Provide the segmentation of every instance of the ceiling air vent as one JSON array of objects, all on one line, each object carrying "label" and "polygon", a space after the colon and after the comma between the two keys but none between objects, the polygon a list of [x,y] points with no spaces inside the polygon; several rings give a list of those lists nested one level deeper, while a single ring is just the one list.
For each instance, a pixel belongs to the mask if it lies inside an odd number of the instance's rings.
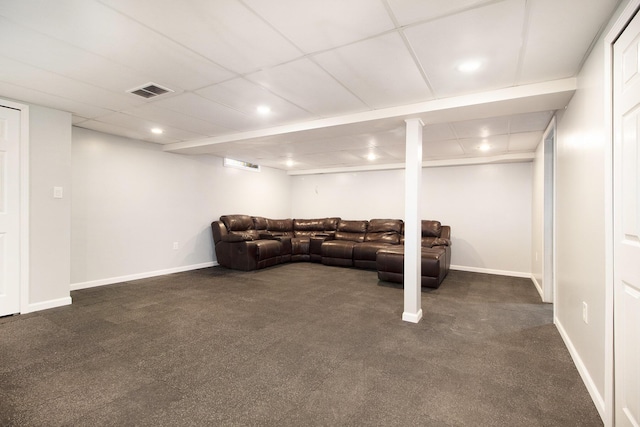
[{"label": "ceiling air vent", "polygon": [[151,98],[171,92],[173,92],[173,90],[163,87],[154,83],[148,83],[142,86],[125,91],[145,98]]}]

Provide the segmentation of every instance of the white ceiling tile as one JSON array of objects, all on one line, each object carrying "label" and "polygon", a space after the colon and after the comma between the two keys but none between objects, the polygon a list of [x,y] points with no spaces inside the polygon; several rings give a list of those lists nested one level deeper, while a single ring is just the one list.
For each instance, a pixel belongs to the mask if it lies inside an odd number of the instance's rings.
[{"label": "white ceiling tile", "polygon": [[509,129],[511,133],[534,131],[543,131],[546,129],[552,118],[554,113],[553,111],[545,111],[543,112],[538,112],[515,115],[510,117],[510,125]]},{"label": "white ceiling tile", "polygon": [[175,86],[187,90],[198,88],[231,78],[233,74],[181,45],[102,4],[92,1],[58,0],[54,2],[48,1],[26,1],[12,2],[1,9],[0,14],[19,24],[26,26],[41,33],[66,42],[132,68],[148,76],[148,80],[139,82],[143,84],[150,80],[169,87]]},{"label": "white ceiling tile", "polygon": [[159,136],[155,135],[151,136],[148,132],[142,132],[137,130],[131,129],[113,124],[101,122],[93,120],[89,120],[81,123],[78,127],[94,130],[105,133],[122,136],[130,139],[139,140],[161,144],[173,143],[179,141],[176,139],[172,139],[161,135]]},{"label": "white ceiling tile", "polygon": [[593,40],[598,33],[603,22],[603,18],[608,17],[618,4],[618,0],[600,0],[587,3],[582,0],[536,0],[529,3],[528,23],[527,36],[521,74],[517,84],[521,84],[562,78],[576,75],[579,70],[580,65]]},{"label": "white ceiling tile", "polygon": [[[0,39],[13,41],[9,43],[0,43],[0,55],[37,68],[50,71],[65,77],[73,79],[119,93],[148,81],[148,76],[124,65],[112,61],[88,51],[16,24],[0,16]],[[178,91],[180,88],[171,88]]]},{"label": "white ceiling tile", "polygon": [[538,144],[542,141],[543,135],[542,130],[537,132],[528,132],[511,134],[509,137],[508,148],[509,152],[533,151],[537,148]]},{"label": "white ceiling tile", "polygon": [[[109,5],[138,21],[161,33],[216,63],[238,73],[245,73],[272,66],[301,56],[300,52],[276,31],[237,0],[192,0],[188,2],[177,2],[173,0],[103,0]],[[291,18],[292,15],[288,14],[284,18],[296,22]],[[275,8],[271,3],[270,7]]]},{"label": "white ceiling tile", "polygon": [[363,159],[350,153],[343,151],[337,151],[339,152],[321,153],[309,155],[304,155],[297,158],[298,161],[320,167],[327,167],[343,165],[353,163],[361,163]]},{"label": "white ceiling tile", "polygon": [[404,144],[406,141],[406,133],[404,125],[394,129],[368,132],[362,133],[358,135],[352,135],[352,137],[361,140],[369,146],[381,147],[385,147],[389,145]]},{"label": "white ceiling tile", "polygon": [[324,147],[328,150],[356,150],[372,148],[373,146],[370,142],[363,139],[355,138],[352,136],[340,136],[322,140],[312,141],[317,145]]},{"label": "white ceiling tile", "polygon": [[[195,92],[218,103],[228,106],[245,114],[253,117],[262,124],[269,125],[275,125],[304,120],[310,120],[317,117],[274,94],[259,85],[242,78],[238,78],[201,89]],[[264,115],[257,114],[257,107],[263,105],[268,106],[271,110],[268,114]]]},{"label": "white ceiling tile", "polygon": [[452,126],[448,123],[440,123],[438,124],[428,124],[423,127],[423,141],[439,141],[455,139],[457,137],[453,131]]},{"label": "white ceiling tile", "polygon": [[9,80],[16,85],[29,88],[53,95],[74,100],[91,105],[99,106],[115,111],[146,102],[142,98],[134,97],[124,93],[116,93],[47,71],[0,56],[0,67],[4,79]]},{"label": "white ceiling tile", "polygon": [[[473,156],[485,156],[503,154],[508,151],[509,135],[497,135],[486,138],[478,138],[460,139],[459,142],[463,149],[466,155]],[[490,149],[486,151],[479,150],[480,145],[487,143],[490,147]]]},{"label": "white ceiling tile", "polygon": [[[398,158],[392,154],[392,150],[388,151],[382,148],[372,147],[374,148],[355,149],[345,150],[350,154],[360,158],[363,163],[369,165],[383,164],[394,163],[398,162]],[[368,157],[373,155],[373,158]]]},{"label": "white ceiling tile", "polygon": [[[522,27],[524,20],[525,0],[507,0],[440,19],[408,28],[404,31],[424,69],[436,97],[444,97],[505,87],[512,86],[516,80],[519,52],[522,42]],[[471,74],[460,73],[457,68],[463,61],[476,60],[481,62],[481,69]]]},{"label": "white ceiling tile", "polygon": [[215,136],[229,133],[229,129],[217,125],[182,113],[182,112],[160,107],[157,103],[149,103],[123,111],[125,113],[131,116],[135,116],[145,120],[155,122],[180,129],[188,130],[194,133],[209,136]]},{"label": "white ceiling tile", "polygon": [[230,130],[243,131],[254,129],[260,125],[256,120],[237,111],[224,106],[192,93],[186,93],[174,97],[160,100],[154,103],[158,106],[179,112],[203,120],[210,122],[216,125]]},{"label": "white ceiling tile", "polygon": [[281,0],[275,1],[253,0],[243,0],[246,4],[262,16],[297,46],[307,53],[315,52],[346,44],[375,35],[393,28],[393,24],[381,1],[361,0]]},{"label": "white ceiling tile", "polygon": [[316,55],[313,59],[327,71],[347,87],[368,105],[374,108],[380,108],[425,101],[433,98],[419,70],[400,36],[394,32],[370,39]]},{"label": "white ceiling tile", "polygon": [[357,98],[316,65],[306,58],[296,61],[248,75],[247,78],[263,86],[282,97],[312,113],[322,116],[333,116],[367,110],[366,106]]},{"label": "white ceiling tile", "polygon": [[[161,122],[148,120],[122,113],[115,113],[101,117],[96,121],[115,125],[134,130],[143,133],[148,133],[146,140],[154,140],[163,138],[178,141],[198,139],[206,136],[182,129],[171,127]],[[165,132],[160,136],[150,133],[152,128],[161,128]]]},{"label": "white ceiling tile", "polygon": [[381,148],[386,154],[394,159],[398,162],[404,162],[406,152],[405,143],[395,144],[386,145]]},{"label": "white ceiling tile", "polygon": [[84,117],[90,118],[94,118],[104,114],[110,114],[112,111],[93,105],[89,105],[78,102],[74,100],[61,97],[36,90],[32,88],[19,86],[0,81],[0,92],[1,96],[15,99],[23,102],[27,102],[68,112]]},{"label": "white ceiling tile", "polygon": [[456,140],[437,140],[433,141],[423,141],[423,160],[427,160],[449,158],[461,157],[465,155],[465,152],[460,143]]},{"label": "white ceiling tile", "polygon": [[472,120],[452,123],[451,125],[455,132],[458,138],[485,138],[494,135],[509,134],[509,117],[507,116],[484,119]]},{"label": "white ceiling tile", "polygon": [[493,0],[449,0],[445,1],[439,0],[387,0],[396,18],[400,25],[406,25],[421,21],[431,20],[458,12],[462,11],[468,8],[475,7]]}]

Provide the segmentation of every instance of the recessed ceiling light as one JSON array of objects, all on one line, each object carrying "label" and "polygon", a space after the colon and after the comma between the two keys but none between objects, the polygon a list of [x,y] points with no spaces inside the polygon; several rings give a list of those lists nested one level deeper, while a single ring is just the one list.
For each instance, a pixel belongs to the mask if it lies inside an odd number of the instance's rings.
[{"label": "recessed ceiling light", "polygon": [[294,165],[294,161],[292,159],[288,159],[286,162],[286,166],[288,167],[292,167]]},{"label": "recessed ceiling light", "polygon": [[486,151],[490,150],[491,146],[486,142],[483,142],[479,147],[478,145],[478,150],[482,151]]},{"label": "recessed ceiling light", "polygon": [[476,60],[471,60],[462,63],[458,65],[457,69],[461,72],[466,73],[472,73],[478,70],[481,66],[481,62]]},{"label": "recessed ceiling light", "polygon": [[263,105],[259,105],[256,110],[259,114],[264,115],[268,114],[271,112],[271,108],[269,106]]},{"label": "recessed ceiling light", "polygon": [[152,133],[157,134],[158,134],[158,135],[163,133],[163,129],[159,128],[152,128],[151,131]]},{"label": "recessed ceiling light", "polygon": [[367,159],[370,161],[376,160],[377,156],[373,153],[369,153],[367,156]]}]

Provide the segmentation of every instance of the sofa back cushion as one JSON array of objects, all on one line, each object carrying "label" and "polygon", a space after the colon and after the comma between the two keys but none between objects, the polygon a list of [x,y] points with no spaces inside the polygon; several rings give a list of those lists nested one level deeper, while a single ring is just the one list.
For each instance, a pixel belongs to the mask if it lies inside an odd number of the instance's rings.
[{"label": "sofa back cushion", "polygon": [[365,236],[364,241],[378,242],[394,244],[399,244],[403,225],[402,220],[396,219],[373,219],[369,221],[366,235]]},{"label": "sofa back cushion", "polygon": [[324,231],[329,232],[335,232],[337,229],[338,223],[341,219],[338,217],[330,217],[324,219]]},{"label": "sofa back cushion", "polygon": [[293,219],[274,219],[266,218],[266,228],[268,232],[277,235],[293,236]]},{"label": "sofa back cushion", "polygon": [[422,237],[440,237],[441,233],[441,229],[442,227],[440,221],[426,220],[422,220]]},{"label": "sofa back cushion", "polygon": [[254,222],[252,217],[247,215],[225,215],[220,217],[230,235],[237,235],[250,237],[256,240],[259,236],[258,232],[255,229]]},{"label": "sofa back cushion", "polygon": [[338,223],[337,230],[335,234],[335,240],[345,240],[359,242],[363,242],[367,229],[368,225],[368,221],[348,220],[340,220]]},{"label": "sofa back cushion", "polygon": [[293,219],[293,230],[296,237],[306,237],[313,236],[322,232],[323,234],[325,225],[324,223],[324,219]]},{"label": "sofa back cushion", "polygon": [[254,223],[254,228],[259,231],[266,231],[267,229],[267,218],[263,217],[261,217],[253,216],[252,219]]}]

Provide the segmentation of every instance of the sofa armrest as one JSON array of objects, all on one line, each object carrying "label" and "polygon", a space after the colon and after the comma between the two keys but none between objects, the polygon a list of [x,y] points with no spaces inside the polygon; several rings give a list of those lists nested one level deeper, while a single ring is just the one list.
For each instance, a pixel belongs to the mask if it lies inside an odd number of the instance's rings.
[{"label": "sofa armrest", "polygon": [[322,243],[329,240],[333,240],[334,236],[329,234],[318,234],[311,237],[309,245],[309,254],[313,256],[313,255],[320,256],[321,254],[321,249]]},{"label": "sofa armrest", "polygon": [[446,238],[438,238],[434,239],[432,246],[451,246],[451,240]]}]

